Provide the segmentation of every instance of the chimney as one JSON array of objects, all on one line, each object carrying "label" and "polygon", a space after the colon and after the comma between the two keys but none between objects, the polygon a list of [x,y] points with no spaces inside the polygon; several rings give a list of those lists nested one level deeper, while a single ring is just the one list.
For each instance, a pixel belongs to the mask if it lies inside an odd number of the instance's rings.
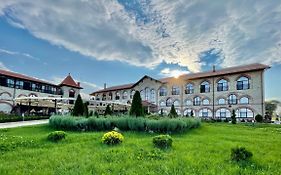
[{"label": "chimney", "polygon": [[216,72],[215,65],[213,65],[213,72]]},{"label": "chimney", "polygon": [[104,85],[104,89],[108,88],[105,86],[107,86],[105,82]]},{"label": "chimney", "polygon": [[77,82],[77,84],[80,88],[80,82]]}]

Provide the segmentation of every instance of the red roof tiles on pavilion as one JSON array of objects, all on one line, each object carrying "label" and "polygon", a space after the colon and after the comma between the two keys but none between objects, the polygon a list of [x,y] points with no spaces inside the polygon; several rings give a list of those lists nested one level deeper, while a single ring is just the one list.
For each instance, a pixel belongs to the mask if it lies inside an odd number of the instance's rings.
[{"label": "red roof tiles on pavilion", "polygon": [[72,78],[70,74],[60,83],[60,86],[64,86],[63,85],[72,87],[82,89],[82,87],[80,87],[80,84],[75,82],[73,78]]}]

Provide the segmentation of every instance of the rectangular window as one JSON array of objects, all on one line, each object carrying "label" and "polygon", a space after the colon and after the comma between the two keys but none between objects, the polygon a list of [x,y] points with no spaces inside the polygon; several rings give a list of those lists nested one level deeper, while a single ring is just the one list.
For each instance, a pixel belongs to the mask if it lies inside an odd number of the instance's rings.
[{"label": "rectangular window", "polygon": [[200,93],[203,93],[210,92],[210,87],[206,85],[201,85],[200,88]]},{"label": "rectangular window", "polygon": [[242,81],[237,81],[237,90],[242,90],[249,89],[250,86],[248,82],[244,81],[246,82]]},{"label": "rectangular window", "polygon": [[14,88],[15,86],[15,81],[12,79],[7,79],[7,86],[11,88]]},{"label": "rectangular window", "polygon": [[19,89],[23,89],[24,82],[20,80],[17,80],[16,83],[16,88]]},{"label": "rectangular window", "polygon": [[228,86],[226,84],[222,83],[218,83],[217,90],[218,91],[227,91],[228,90]]}]

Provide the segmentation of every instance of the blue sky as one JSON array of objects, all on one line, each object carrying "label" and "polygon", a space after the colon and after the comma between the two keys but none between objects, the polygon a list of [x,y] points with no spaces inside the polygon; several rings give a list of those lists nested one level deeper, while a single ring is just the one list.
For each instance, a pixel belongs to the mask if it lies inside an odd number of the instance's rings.
[{"label": "blue sky", "polygon": [[0,2],[0,68],[6,69],[58,83],[70,72],[76,80],[81,81],[85,93],[89,93],[102,87],[105,82],[110,86],[120,84],[134,82],[145,74],[157,78],[183,73],[194,72],[209,70],[213,64],[220,68],[257,62],[273,66],[265,73],[266,93],[266,99],[281,99],[279,91],[281,80],[278,76],[281,72],[281,2],[277,0],[267,1],[225,1],[221,0],[215,1],[200,0],[189,1],[185,0],[177,1],[130,0],[102,1],[79,1],[65,0],[57,1],[5,0]]}]

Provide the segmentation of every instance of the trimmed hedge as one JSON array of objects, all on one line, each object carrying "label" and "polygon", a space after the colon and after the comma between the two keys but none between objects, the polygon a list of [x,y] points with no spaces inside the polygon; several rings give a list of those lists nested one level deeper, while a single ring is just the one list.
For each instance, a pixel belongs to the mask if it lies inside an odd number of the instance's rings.
[{"label": "trimmed hedge", "polygon": [[110,131],[112,132],[108,132],[103,135],[102,140],[101,138],[102,143],[109,145],[116,145],[122,143],[124,139],[124,137],[121,133],[114,131]]},{"label": "trimmed hedge", "polygon": [[153,138],[153,143],[155,147],[162,149],[166,149],[172,147],[172,143],[173,141],[171,136],[169,135],[159,135],[154,137]]},{"label": "trimmed hedge", "polygon": [[111,130],[116,127],[121,130],[126,131],[130,130],[133,131],[151,131],[160,133],[175,132],[183,132],[195,128],[199,127],[201,123],[200,120],[192,118],[172,118],[174,119],[167,118],[163,118],[156,120],[140,117],[133,117],[127,116],[117,117],[100,118],[94,117],[86,118],[82,117],[62,116],[51,116],[49,122],[50,126],[54,127],[54,128],[62,130],[83,131],[102,131]]},{"label": "trimmed hedge", "polygon": [[51,132],[48,136],[47,139],[50,141],[57,142],[61,140],[65,139],[66,135],[67,134],[63,131],[53,131],[55,132]]},{"label": "trimmed hedge", "polygon": [[[21,116],[12,115],[4,114],[0,114],[0,123],[10,122],[23,121],[23,117]],[[51,117],[49,116],[24,116],[24,121],[32,120],[47,119]]]}]

